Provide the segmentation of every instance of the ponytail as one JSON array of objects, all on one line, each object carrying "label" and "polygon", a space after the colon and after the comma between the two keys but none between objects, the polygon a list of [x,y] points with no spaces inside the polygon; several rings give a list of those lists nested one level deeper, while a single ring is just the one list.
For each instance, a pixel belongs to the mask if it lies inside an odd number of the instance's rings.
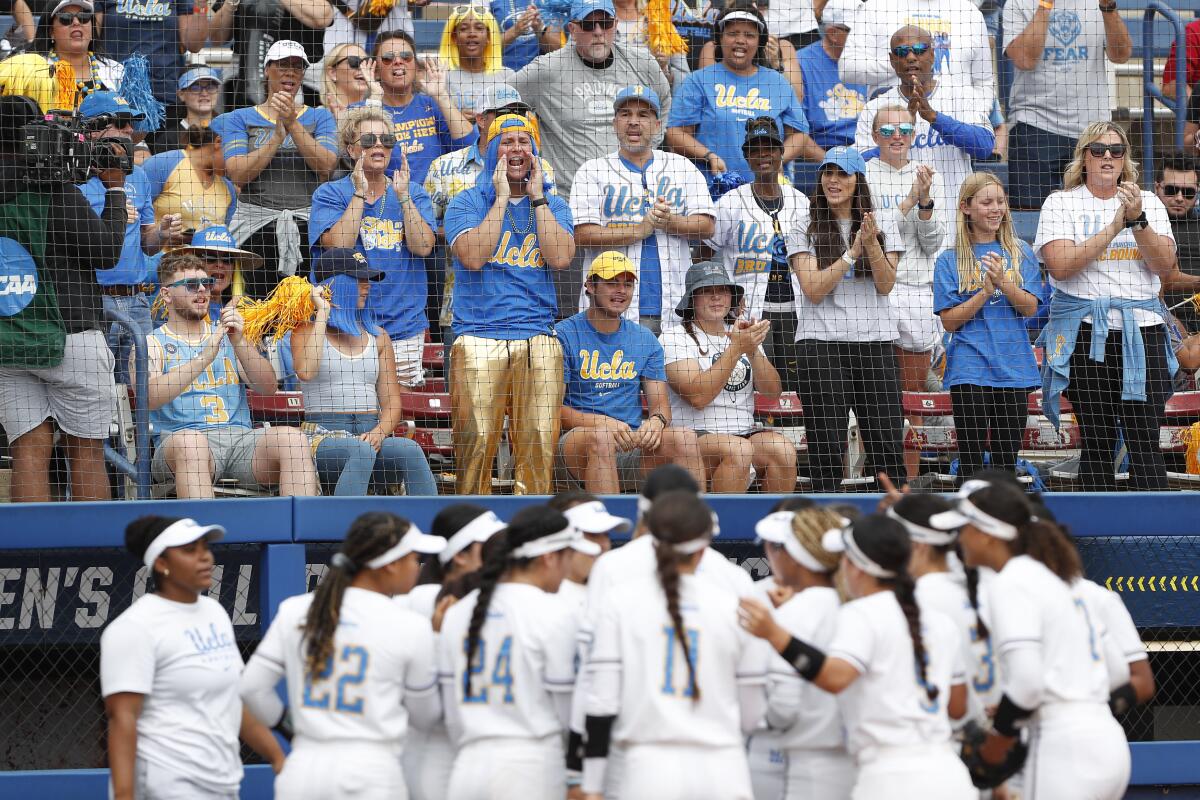
[{"label": "ponytail", "polygon": [[1017,553],[1029,556],[1042,563],[1060,579],[1069,584],[1083,575],[1082,563],[1078,551],[1059,526],[1054,523],[1033,516],[1018,525],[1018,535],[1015,543]]},{"label": "ponytail", "polygon": [[683,651],[687,667],[689,683],[693,690],[692,699],[694,703],[700,701],[700,688],[696,678],[696,666],[692,660],[689,642],[680,609],[679,594],[681,579],[679,566],[686,556],[681,556],[671,545],[664,542],[656,542],[657,575],[667,601],[667,610],[672,622],[677,642]]},{"label": "ponytail", "polygon": [[[990,637],[990,633],[982,617],[979,612],[978,593],[980,578],[980,573],[978,567],[964,567],[968,600],[976,618],[975,628],[980,641],[986,640]],[[962,560],[961,551],[958,557]]]},{"label": "ponytail", "polygon": [[897,571],[897,575],[893,582],[893,590],[906,619],[912,643],[918,676],[930,702],[936,701],[939,693],[938,687],[929,683],[927,676],[927,665],[928,657],[921,634],[920,610],[915,597],[915,582],[906,567]]}]

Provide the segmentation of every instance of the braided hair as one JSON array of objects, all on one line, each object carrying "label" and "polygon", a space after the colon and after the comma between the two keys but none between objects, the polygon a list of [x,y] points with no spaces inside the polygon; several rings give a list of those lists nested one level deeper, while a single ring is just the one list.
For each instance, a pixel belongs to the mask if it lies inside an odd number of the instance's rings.
[{"label": "braided hair", "polygon": [[673,546],[711,536],[713,526],[713,514],[709,506],[694,493],[684,490],[675,490],[659,495],[647,516],[647,523],[656,545],[657,576],[666,599],[667,608],[678,643],[682,647],[687,667],[693,702],[700,701],[700,688],[696,679],[696,672],[680,607],[681,564],[692,556],[679,553]]},{"label": "braided hair", "polygon": [[488,610],[497,585],[504,574],[511,569],[528,565],[533,559],[513,558],[513,551],[524,544],[561,531],[570,524],[561,512],[544,505],[531,505],[521,509],[514,514],[506,530],[496,534],[488,543],[492,547],[486,548],[484,564],[474,575],[478,585],[478,594],[469,624],[466,640],[466,657],[467,667],[464,688],[467,695],[472,694],[472,677],[471,668],[480,649],[482,629],[486,621]]},{"label": "braided hair", "polygon": [[396,545],[413,525],[409,520],[387,512],[369,512],[361,515],[353,521],[339,550],[331,559],[330,569],[315,591],[302,628],[305,651],[306,674],[315,677],[323,672],[334,651],[334,638],[339,622],[343,598],[354,577],[366,567],[367,562],[381,555]]}]

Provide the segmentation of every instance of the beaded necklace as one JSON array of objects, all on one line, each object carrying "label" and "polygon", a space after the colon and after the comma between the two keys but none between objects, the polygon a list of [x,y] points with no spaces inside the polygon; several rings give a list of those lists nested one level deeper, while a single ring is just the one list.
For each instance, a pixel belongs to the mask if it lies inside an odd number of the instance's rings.
[{"label": "beaded necklace", "polygon": [[[85,97],[95,91],[102,90],[103,86],[100,80],[100,62],[90,50],[88,56],[89,64],[90,80],[85,81],[76,79],[75,84],[77,93],[77,100],[81,101]],[[49,54],[49,60],[52,65],[63,59],[52,49]]]}]

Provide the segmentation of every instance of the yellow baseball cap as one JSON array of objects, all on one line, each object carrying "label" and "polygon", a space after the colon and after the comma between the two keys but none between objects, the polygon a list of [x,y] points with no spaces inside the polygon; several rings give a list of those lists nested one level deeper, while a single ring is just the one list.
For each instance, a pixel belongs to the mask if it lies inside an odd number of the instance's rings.
[{"label": "yellow baseball cap", "polygon": [[594,276],[606,280],[611,280],[623,274],[630,274],[636,281],[637,277],[637,269],[630,259],[622,253],[614,251],[606,251],[597,256],[591,263],[587,276],[588,280]]}]

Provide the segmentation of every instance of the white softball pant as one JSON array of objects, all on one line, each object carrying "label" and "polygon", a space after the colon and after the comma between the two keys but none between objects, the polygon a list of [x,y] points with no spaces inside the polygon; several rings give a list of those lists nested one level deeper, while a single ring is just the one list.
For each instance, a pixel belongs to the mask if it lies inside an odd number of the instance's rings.
[{"label": "white softball pant", "polygon": [[625,754],[620,784],[614,800],[753,800],[749,770],[745,750],[740,745],[726,748],[669,745],[629,744]]},{"label": "white softball pant", "polygon": [[461,747],[456,756],[446,796],[447,800],[562,800],[566,792],[565,757],[561,735],[555,734],[541,739],[491,738],[473,741]]},{"label": "white softball pant", "polygon": [[859,757],[858,774],[851,795],[852,800],[892,800],[896,798],[920,798],[924,800],[978,800],[978,791],[973,785],[966,767],[950,745],[946,744],[873,749],[868,758]]},{"label": "white softball pant", "polygon": [[810,800],[817,797],[823,800],[850,800],[858,771],[853,758],[843,749],[793,749],[787,751],[786,800]]},{"label": "white softball pant", "polygon": [[456,754],[456,750],[444,725],[439,723],[430,731],[410,731],[405,742],[401,760],[404,776],[411,800],[445,800]]},{"label": "white softball pant", "polygon": [[329,800],[334,797],[346,800],[409,800],[400,763],[399,754],[393,746],[359,740],[336,742],[296,739],[282,771],[275,779],[275,800]]},{"label": "white softball pant", "polygon": [[752,784],[754,800],[784,800],[787,760],[780,746],[780,734],[772,732],[763,731],[754,733],[747,741],[747,754]]},{"label": "white softball pant", "polygon": [[1129,748],[1122,728],[1112,716],[1107,706],[1096,703],[1061,703],[1041,707],[1030,729],[1029,753],[1022,775],[1022,800],[1119,800],[1123,798],[1130,778],[1131,760]]}]

